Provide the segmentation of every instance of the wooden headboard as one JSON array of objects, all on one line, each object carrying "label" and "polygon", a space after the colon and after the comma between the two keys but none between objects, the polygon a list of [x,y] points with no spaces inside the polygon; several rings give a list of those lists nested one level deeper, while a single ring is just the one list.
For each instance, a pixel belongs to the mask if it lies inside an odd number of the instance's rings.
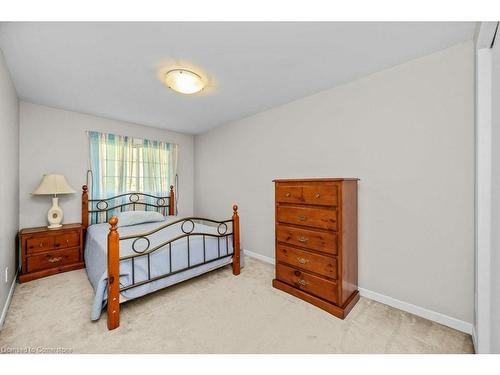
[{"label": "wooden headboard", "polygon": [[82,224],[85,230],[90,225],[98,223],[108,222],[114,213],[125,211],[146,210],[159,212],[166,216],[168,211],[168,215],[175,215],[175,202],[174,187],[170,185],[170,192],[168,196],[158,196],[150,194],[136,192],[126,193],[106,198],[96,199],[89,199],[88,194],[88,189],[87,185],[82,185]]}]

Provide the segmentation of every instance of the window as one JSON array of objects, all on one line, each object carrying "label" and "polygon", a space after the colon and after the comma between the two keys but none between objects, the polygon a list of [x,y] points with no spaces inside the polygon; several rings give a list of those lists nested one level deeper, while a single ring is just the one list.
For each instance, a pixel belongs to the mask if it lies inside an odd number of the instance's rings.
[{"label": "window", "polygon": [[90,152],[90,168],[92,172],[92,183],[90,191],[93,198],[99,198],[129,192],[141,192],[159,195],[167,195],[169,188],[174,182],[174,176],[176,175],[177,145],[163,142],[95,132],[89,132]]}]

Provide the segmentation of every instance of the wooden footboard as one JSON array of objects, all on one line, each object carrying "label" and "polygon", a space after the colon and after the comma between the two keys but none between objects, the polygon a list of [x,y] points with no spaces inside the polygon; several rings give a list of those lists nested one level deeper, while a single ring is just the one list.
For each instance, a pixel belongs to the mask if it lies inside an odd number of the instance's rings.
[{"label": "wooden footboard", "polygon": [[[192,217],[181,219],[167,224],[149,232],[136,235],[120,237],[117,227],[118,219],[115,215],[109,221],[110,227],[108,237],[108,284],[107,323],[109,331],[116,328],[120,325],[120,307],[119,300],[120,292],[151,282],[209,263],[232,256],[232,270],[234,275],[240,275],[240,235],[238,207],[234,204],[232,219],[224,221],[216,221],[211,219]],[[171,252],[173,242],[187,237],[188,267],[178,270],[172,271],[172,262],[170,262],[170,272],[164,275],[153,277],[149,274],[150,262],[150,254],[155,251],[168,246],[169,251]],[[151,248],[148,236],[175,224],[181,224],[182,234]],[[190,239],[194,236],[203,236],[203,246],[204,262],[194,265],[190,265]],[[136,251],[133,244],[132,249],[136,254],[120,257],[120,240],[136,240],[145,239],[147,243],[147,248]],[[134,260],[140,257],[146,257],[148,264],[148,279],[135,283],[134,278]],[[132,265],[132,285],[120,287],[120,261],[130,260]],[[218,251],[218,258],[206,261],[205,237],[217,237]],[[195,220],[206,221],[218,224],[217,229],[218,234],[194,232]],[[232,236],[233,252],[229,254],[228,247],[226,247],[226,254],[221,254],[220,247],[221,239],[225,239],[226,246]],[[232,224],[232,232],[228,232],[228,223]],[[174,207],[173,201],[170,201],[170,210]],[[173,190],[170,195],[173,197]]]}]

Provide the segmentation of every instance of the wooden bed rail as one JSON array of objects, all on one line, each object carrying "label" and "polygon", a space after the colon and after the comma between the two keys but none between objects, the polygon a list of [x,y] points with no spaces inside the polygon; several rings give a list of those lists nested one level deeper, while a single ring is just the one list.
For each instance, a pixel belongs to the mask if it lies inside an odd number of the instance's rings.
[{"label": "wooden bed rail", "polygon": [[[108,291],[107,314],[107,324],[109,331],[119,327],[120,323],[120,304],[119,300],[120,296],[120,253],[119,249],[120,245],[120,238],[117,227],[118,221],[118,217],[114,216],[109,220],[110,227],[107,242],[108,252],[107,256],[108,268]],[[232,233],[233,237],[233,250],[232,269],[233,275],[240,275],[240,233],[238,209],[238,205],[233,205],[233,210],[232,223],[233,229]],[[173,191],[171,188],[171,198],[173,201]],[[171,205],[169,208],[170,211],[174,205]]]}]

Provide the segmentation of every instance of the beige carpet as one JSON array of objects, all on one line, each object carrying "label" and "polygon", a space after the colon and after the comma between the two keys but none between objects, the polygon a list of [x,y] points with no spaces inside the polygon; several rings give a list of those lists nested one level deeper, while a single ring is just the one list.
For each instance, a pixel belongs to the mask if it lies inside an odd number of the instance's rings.
[{"label": "beige carpet", "polygon": [[360,300],[346,320],[342,321],[313,306],[271,287],[274,272],[272,266],[247,257],[247,264],[239,277],[234,277],[228,267],[122,305],[121,327],[113,331],[106,330],[106,313],[97,323],[89,320],[94,293],[83,269],[17,285],[4,328],[0,333],[0,349],[23,348],[63,348],[75,353],[471,353],[473,348],[470,336],[446,327],[364,298]]}]

